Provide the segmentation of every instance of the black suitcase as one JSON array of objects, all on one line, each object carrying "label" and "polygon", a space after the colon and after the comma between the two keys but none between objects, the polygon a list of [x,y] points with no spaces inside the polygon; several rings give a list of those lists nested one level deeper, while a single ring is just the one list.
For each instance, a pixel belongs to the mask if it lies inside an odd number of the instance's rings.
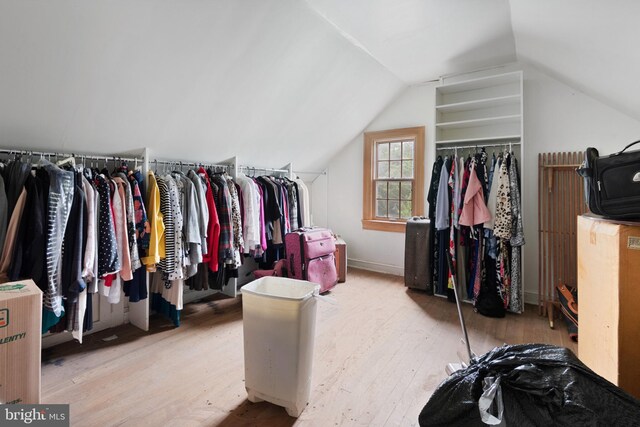
[{"label": "black suitcase", "polygon": [[640,141],[635,141],[619,152],[608,156],[600,157],[597,148],[587,148],[584,161],[578,172],[585,180],[585,198],[590,211],[595,214],[614,219],[640,219],[640,150],[628,152],[626,150]]},{"label": "black suitcase", "polygon": [[407,221],[406,225],[404,267],[404,274],[405,286],[416,289],[424,290],[433,294],[431,256],[429,248],[430,232],[430,220],[422,217],[413,217]]}]

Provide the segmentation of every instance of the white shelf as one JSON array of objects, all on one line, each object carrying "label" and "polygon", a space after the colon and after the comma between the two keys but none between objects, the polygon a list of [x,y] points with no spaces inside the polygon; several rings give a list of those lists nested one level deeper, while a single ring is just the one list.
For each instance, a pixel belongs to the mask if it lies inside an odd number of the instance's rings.
[{"label": "white shelf", "polygon": [[455,103],[439,105],[436,106],[436,111],[446,113],[460,112],[488,108],[519,104],[521,99],[520,95],[509,95],[498,97],[481,99]]},{"label": "white shelf", "polygon": [[520,83],[522,75],[521,71],[512,72],[469,80],[466,81],[442,85],[438,89],[441,94],[448,94],[466,91],[470,91],[495,86],[504,85],[512,83]]},{"label": "white shelf", "polygon": [[468,144],[472,145],[474,143],[496,141],[494,142],[507,141],[519,141],[522,135],[501,135],[499,136],[492,136],[473,138],[454,139],[440,140],[435,141],[436,145],[457,144]]},{"label": "white shelf", "polygon": [[518,113],[518,115],[512,115],[493,117],[448,122],[436,123],[436,127],[441,128],[465,128],[483,126],[496,125],[510,123],[519,123],[521,117]]},{"label": "white shelf", "polygon": [[[513,150],[521,165],[521,179],[526,175],[522,171],[526,167],[523,148],[524,131],[523,120],[523,71],[514,71],[462,81],[452,81],[448,79],[435,88],[435,149],[444,151],[467,147],[478,148],[514,144]],[[525,267],[520,265],[520,274],[522,279],[520,290],[524,299]]]}]

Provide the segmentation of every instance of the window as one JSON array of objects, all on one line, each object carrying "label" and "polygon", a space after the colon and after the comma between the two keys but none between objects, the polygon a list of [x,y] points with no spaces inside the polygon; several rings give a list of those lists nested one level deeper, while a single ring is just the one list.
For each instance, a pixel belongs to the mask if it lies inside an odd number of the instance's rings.
[{"label": "window", "polygon": [[363,228],[384,231],[394,231],[403,232],[406,220],[415,215],[424,215],[424,127],[411,128],[365,133],[363,193]]}]

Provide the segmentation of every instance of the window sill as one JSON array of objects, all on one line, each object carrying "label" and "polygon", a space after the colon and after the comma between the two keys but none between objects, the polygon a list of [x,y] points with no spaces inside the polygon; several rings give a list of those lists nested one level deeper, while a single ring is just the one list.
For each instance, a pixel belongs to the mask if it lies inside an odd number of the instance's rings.
[{"label": "window sill", "polygon": [[383,220],[369,220],[365,219],[361,221],[363,229],[368,230],[372,230],[390,232],[399,232],[404,233],[406,226],[406,221],[402,220],[397,221]]}]

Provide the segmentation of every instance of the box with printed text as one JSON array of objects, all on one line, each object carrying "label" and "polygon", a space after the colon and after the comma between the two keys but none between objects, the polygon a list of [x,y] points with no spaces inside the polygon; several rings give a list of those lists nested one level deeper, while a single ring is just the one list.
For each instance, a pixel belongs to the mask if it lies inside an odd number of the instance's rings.
[{"label": "box with printed text", "polygon": [[40,404],[41,376],[41,327],[42,305],[42,292],[32,280],[14,282],[0,284],[0,404],[13,403]]}]

